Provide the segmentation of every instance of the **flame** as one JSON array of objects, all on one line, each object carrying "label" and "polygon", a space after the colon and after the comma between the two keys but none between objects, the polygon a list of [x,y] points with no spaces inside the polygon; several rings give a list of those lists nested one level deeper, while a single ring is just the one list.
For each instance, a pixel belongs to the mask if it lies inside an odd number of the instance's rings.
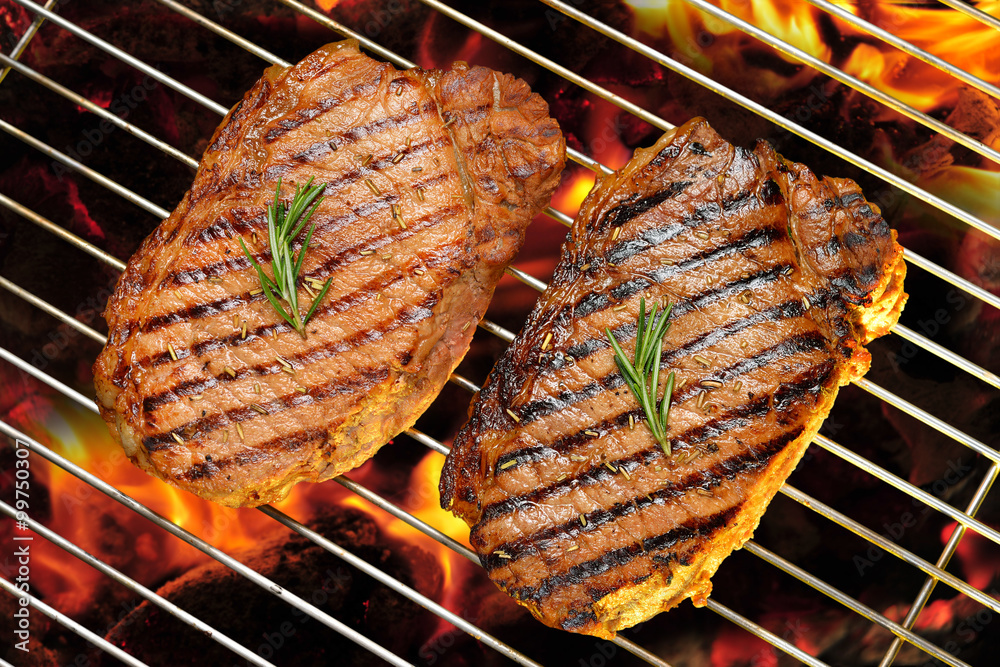
[{"label": "flame", "polygon": [[[468,545],[469,527],[465,522],[440,507],[438,485],[445,457],[437,452],[430,450],[412,472],[404,497],[397,504],[410,514],[463,544]],[[429,538],[419,529],[402,520],[380,512],[373,516],[385,533],[408,543],[417,543],[436,554],[444,574],[444,583],[446,594],[451,590],[457,568],[464,566],[468,561],[448,547]],[[350,495],[342,501],[344,505],[371,512],[371,505],[357,495]]]},{"label": "flame", "polygon": [[[959,82],[950,75],[899,50],[806,3],[787,0],[724,0],[716,4],[726,11],[922,111],[954,106]],[[682,1],[627,0],[635,13],[637,29],[657,39],[669,39],[676,58],[706,74],[735,73],[753,71],[752,86],[776,96],[809,82],[817,72],[803,66],[797,74],[783,75],[746,61],[748,50],[760,50],[761,43],[729,24],[708,15]],[[838,3],[843,8],[904,40],[990,83],[1000,84],[1000,50],[995,29],[961,13],[932,6],[890,0],[873,3]],[[836,56],[820,30],[820,16],[839,33]],[[996,15],[1000,10],[1000,0],[979,3],[980,10]],[[796,66],[800,62],[775,50],[774,55]]]},{"label": "flame", "polygon": [[594,186],[596,179],[596,174],[588,170],[577,170],[568,186],[561,187],[553,196],[552,204],[555,209],[572,216],[576,215],[586,197]]},{"label": "flame", "polygon": [[339,4],[340,0],[316,0],[316,4],[318,5],[320,9],[326,12],[330,11]]}]

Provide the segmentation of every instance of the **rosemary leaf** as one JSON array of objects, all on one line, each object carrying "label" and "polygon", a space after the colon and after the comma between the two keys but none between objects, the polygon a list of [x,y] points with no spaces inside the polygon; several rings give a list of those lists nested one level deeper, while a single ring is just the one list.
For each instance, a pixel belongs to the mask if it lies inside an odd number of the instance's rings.
[{"label": "rosemary leaf", "polygon": [[[328,279],[321,293],[313,302],[305,317],[301,316],[298,300],[298,278],[315,229],[315,222],[311,225],[297,254],[292,249],[293,244],[319,206],[323,198],[324,185],[312,186],[313,177],[303,186],[297,187],[291,203],[280,202],[281,180],[279,179],[273,203],[267,207],[268,237],[272,259],[271,266],[272,277],[268,277],[249,251],[242,238],[238,240],[245,255],[256,270],[264,294],[276,312],[304,338],[306,337],[305,326],[329,288],[333,278]],[[286,309],[281,303],[281,299],[288,305]]]},{"label": "rosemary leaf", "polygon": [[672,308],[671,303],[657,316],[658,307],[655,303],[651,311],[647,316],[645,299],[641,298],[635,346],[634,362],[630,360],[609,328],[604,329],[615,354],[615,361],[626,383],[642,408],[649,427],[667,457],[671,452],[670,443],[667,437],[667,426],[676,373],[671,371],[667,378],[664,395],[661,401],[657,399],[663,339],[669,327],[669,318]]}]

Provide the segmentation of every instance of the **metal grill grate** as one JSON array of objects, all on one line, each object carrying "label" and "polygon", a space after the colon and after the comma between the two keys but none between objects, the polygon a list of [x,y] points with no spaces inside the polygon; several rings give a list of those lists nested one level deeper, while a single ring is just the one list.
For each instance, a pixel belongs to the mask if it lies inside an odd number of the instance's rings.
[{"label": "metal grill grate", "polygon": [[[787,483],[781,493],[927,575],[925,582],[900,623],[840,591],[802,567],[753,542],[745,550],[896,636],[880,664],[890,666],[905,641],[946,664],[963,667],[966,663],[913,632],[914,625],[939,581],[1000,614],[1000,602],[945,569],[968,528],[999,545],[1000,533],[975,518],[1000,470],[1000,453],[930,413],[864,378],[856,386],[960,443],[992,462],[967,506],[958,509],[825,436],[817,436],[815,444],[959,524],[934,564]],[[1000,240],[1000,232],[989,223],[824,138],[559,0],[540,1],[571,19],[572,29],[594,30],[885,181],[951,217]],[[43,21],[49,21],[222,117],[228,109],[54,13],[54,0],[42,7],[26,0],[14,0],[34,14],[35,19],[8,54],[0,54],[0,83],[14,71],[133,135],[190,168],[197,167],[197,160],[18,61]],[[283,588],[6,423],[0,421],[0,431],[29,444],[32,453],[76,477],[329,627],[395,666],[408,663],[290,591]],[[704,0],[684,1],[993,161],[1000,162],[999,152]],[[536,665],[530,658],[278,510],[265,506],[259,510],[519,664]],[[268,661],[36,521],[27,522],[35,533],[141,596],[255,665],[270,665]],[[434,10],[663,130],[673,127],[668,122],[436,0],[422,0]],[[166,217],[169,212],[0,118],[0,129],[157,217]],[[1000,96],[999,89],[823,0],[808,0],[811,4],[989,94]],[[479,562],[472,550],[344,475],[336,481],[381,510],[409,524],[473,562]],[[28,597],[31,606],[128,665],[144,664],[70,618],[0,577],[0,586],[10,595]],[[0,192],[0,205],[121,272],[124,263]],[[995,388],[1000,388],[1000,377],[909,328],[897,324],[892,333]],[[712,598],[708,609],[809,666],[826,664],[797,646]],[[333,31],[330,38],[355,37],[372,53],[405,68],[413,63],[295,0],[279,0],[299,14]],[[157,1],[270,64],[290,64],[175,0]],[[1000,308],[1000,298],[907,249],[906,260],[993,308]],[[106,341],[100,333],[1,276],[0,286],[98,342]],[[96,413],[95,402],[1,347],[0,358]],[[663,659],[620,635],[615,644],[653,665],[666,665]],[[995,28],[1000,26],[998,20],[959,1],[942,2]],[[446,445],[412,428],[407,435],[437,452],[447,453]],[[569,151],[571,159],[590,170],[611,171],[580,151]],[[486,320],[480,328],[509,342],[513,332]],[[539,291],[545,283],[512,267],[509,273]],[[472,381],[454,374],[451,381],[472,393],[478,388]],[[550,208],[546,213],[567,226],[571,215]],[[16,509],[0,501],[0,511],[13,519]]]}]

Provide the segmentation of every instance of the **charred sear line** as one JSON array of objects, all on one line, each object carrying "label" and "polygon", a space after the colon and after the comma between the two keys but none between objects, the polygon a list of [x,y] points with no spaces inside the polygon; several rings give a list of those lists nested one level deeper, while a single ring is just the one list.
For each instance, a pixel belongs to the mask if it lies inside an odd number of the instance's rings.
[{"label": "charred sear line", "polygon": [[[780,383],[772,396],[765,395],[758,397],[671,438],[672,450],[677,451],[718,438],[729,431],[749,426],[752,421],[766,416],[777,405],[784,418],[807,393],[813,396],[812,403],[831,381],[836,366],[830,358],[818,362],[788,382]],[[492,503],[483,509],[479,526],[524,507],[530,507],[566,493],[578,486],[589,486],[613,479],[616,474],[601,463],[566,479],[521,495]],[[631,470],[632,465],[648,465],[666,458],[658,444],[654,444],[647,448],[640,450],[625,458],[613,461],[614,465]],[[536,455],[542,460],[563,452],[554,449],[559,445],[554,443],[548,447],[528,448],[510,453],[526,459]],[[775,347],[786,345],[787,340]],[[788,351],[797,349],[793,345]]]},{"label": "charred sear line", "polygon": [[[293,408],[318,402],[339,394],[368,390],[387,378],[390,370],[388,364],[359,370],[349,377],[337,379],[312,387],[306,395],[296,392],[279,397],[265,403],[259,404],[270,416]],[[197,419],[176,428],[169,432],[148,436],[143,441],[143,445],[150,453],[177,445],[173,434],[180,434],[184,440],[203,438],[210,433],[230,424],[250,421],[261,416],[260,412],[249,406],[245,406]]]},{"label": "charred sear line", "polygon": [[[234,207],[229,212],[231,221],[224,215],[219,216],[213,224],[185,238],[184,244],[191,249],[224,238],[234,239],[237,235],[244,237],[255,231],[266,238],[266,215],[264,209],[259,207]],[[337,191],[362,180],[365,175],[381,171],[398,163],[392,161],[401,153],[396,152],[376,158],[364,168],[358,163],[358,167],[323,182],[325,196],[331,196]],[[228,262],[218,262],[194,269],[167,274],[162,283],[184,285],[209,277],[219,277],[231,269]],[[356,220],[361,211],[356,209],[347,214],[334,216],[324,216],[322,211],[318,211],[316,232],[321,234],[341,227],[346,223]],[[448,140],[443,137],[411,145],[403,154],[408,157],[419,155],[447,144]],[[442,173],[413,186],[426,188],[450,177],[450,173]],[[394,193],[387,193],[386,197],[378,199],[390,204],[398,200]],[[259,261],[269,261],[270,253],[266,251],[254,257]],[[245,267],[245,261],[236,265],[236,269]]]},{"label": "charred sear line", "polygon": [[366,80],[350,88],[343,91],[338,95],[334,95],[321,99],[314,106],[296,109],[296,118],[282,118],[270,129],[266,133],[264,137],[265,143],[272,143],[291,131],[296,129],[339,106],[353,100],[373,95],[378,89],[380,83],[376,80]]},{"label": "charred sear line", "polygon": [[254,453],[239,452],[232,457],[208,460],[202,463],[192,465],[189,469],[177,475],[178,480],[189,482],[212,478],[220,473],[233,466],[239,467],[253,462],[259,455],[276,452],[283,453],[296,451],[311,443],[319,441],[325,441],[328,435],[327,429],[317,427],[278,437],[254,446]]},{"label": "charred sear line", "polygon": [[561,588],[582,584],[586,580],[627,564],[637,557],[675,548],[684,543],[697,538],[707,538],[727,526],[740,509],[738,504],[710,516],[693,518],[665,533],[649,537],[624,547],[608,551],[599,557],[573,566],[564,573],[550,576],[540,581],[537,586],[529,586],[508,589],[508,592],[518,600],[529,600],[540,603]]},{"label": "charred sear line", "polygon": [[[790,266],[782,264],[758,272],[723,285],[706,290],[691,298],[676,302],[672,310],[672,316],[675,320],[686,313],[709,305],[747,290],[758,289],[780,278]],[[583,359],[599,350],[606,349],[609,345],[606,338],[597,337],[571,346],[566,352],[578,360]],[[658,277],[658,273],[654,272],[650,279],[641,278],[621,284],[615,288],[615,299],[622,300],[631,297],[637,292],[652,285],[652,279]],[[612,302],[606,295],[594,294],[587,297],[576,306],[576,314],[580,317],[580,308],[591,309],[583,316],[591,314],[596,310],[609,307]],[[618,340],[624,340],[636,334],[634,325],[629,324],[612,330]],[[665,273],[663,279],[665,280],[669,273]],[[667,270],[673,267],[662,267]]]},{"label": "charred sear line", "polygon": [[[440,223],[463,209],[458,206],[450,206],[435,211],[418,219],[408,221],[407,229],[394,231],[390,236],[380,237],[370,241],[366,240],[342,251],[326,260],[319,266],[311,270],[305,277],[322,281],[335,270],[341,270],[363,257],[361,251],[379,249],[387,245],[412,236],[416,233]],[[252,296],[247,292],[200,304],[196,303],[179,310],[154,316],[142,325],[142,332],[147,334],[176,323],[214,316],[255,301],[262,301],[266,298],[262,293]],[[154,366],[167,361],[171,358],[162,354],[154,357],[151,361]],[[249,267],[249,263],[244,257],[241,263],[245,269]],[[316,314],[322,313],[327,306],[323,306]]]},{"label": "charred sear line", "polygon": [[[707,265],[714,261],[730,256],[748,249],[766,247],[786,236],[787,231],[770,228],[755,228],[726,244],[697,253],[677,262],[670,266],[662,266],[650,274],[656,282],[662,282],[668,277]],[[628,240],[613,247],[607,255],[607,261],[616,264],[621,264],[632,257],[655,247],[647,239],[643,237]]]},{"label": "charred sear line", "polygon": [[611,227],[619,227],[642,214],[658,206],[667,200],[683,192],[687,187],[691,185],[692,181],[675,181],[665,188],[653,194],[642,197],[635,195],[610,209],[602,216],[595,227],[597,233],[605,232]]},{"label": "charred sear line", "polygon": [[[298,367],[323,360],[381,339],[386,335],[404,326],[416,323],[433,315],[433,307],[440,301],[441,294],[439,290],[426,295],[421,303],[403,309],[397,315],[358,332],[343,340],[329,341],[320,346],[310,348],[291,356],[287,359]],[[188,380],[173,388],[147,397],[143,402],[145,412],[152,412],[183,397],[198,394],[217,386],[249,377],[271,375],[283,372],[283,366],[278,360],[235,371],[235,376],[225,372],[199,380]],[[217,348],[208,346],[226,347],[225,340],[217,339],[200,344],[207,346],[201,349],[196,344],[195,352],[201,355]],[[358,304],[352,299],[340,305],[345,310]],[[281,324],[261,328],[271,330],[277,325],[291,332],[291,327]],[[255,329],[253,336],[263,336],[261,329]],[[233,334],[234,339],[239,339],[242,334]],[[395,276],[392,283],[403,277]]]},{"label": "charred sear line", "polygon": [[[562,542],[576,540],[580,535],[597,531],[603,526],[656,505],[663,505],[683,496],[697,488],[710,489],[718,486],[725,480],[731,480],[741,473],[757,470],[767,465],[773,457],[802,434],[804,427],[799,427],[765,442],[751,445],[744,451],[717,462],[707,469],[694,472],[676,482],[667,481],[661,489],[648,494],[636,495],[608,507],[585,513],[586,525],[578,520],[544,529],[533,534],[521,536],[515,541],[502,544],[480,559],[489,572],[522,557],[536,555]],[[506,557],[500,557],[496,553],[504,553]]]}]

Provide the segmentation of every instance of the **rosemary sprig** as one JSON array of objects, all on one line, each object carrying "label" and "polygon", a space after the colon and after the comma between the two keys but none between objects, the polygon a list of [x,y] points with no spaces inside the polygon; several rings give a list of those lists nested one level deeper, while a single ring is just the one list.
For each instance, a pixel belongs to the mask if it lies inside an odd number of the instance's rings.
[{"label": "rosemary sprig", "polygon": [[671,370],[667,379],[663,399],[657,402],[659,373],[662,351],[662,342],[668,328],[672,304],[668,304],[658,318],[655,303],[647,318],[645,301],[643,297],[640,301],[640,313],[638,321],[634,361],[632,363],[608,327],[604,328],[615,353],[615,361],[622,374],[623,378],[642,407],[648,424],[655,438],[667,456],[671,454],[670,442],[666,435],[666,430],[675,378],[675,373]]},{"label": "rosemary sprig", "polygon": [[[238,239],[244,253],[256,270],[263,292],[273,307],[302,337],[306,337],[305,326],[326,294],[332,282],[329,277],[305,316],[301,316],[298,300],[298,279],[306,251],[309,247],[316,223],[310,226],[297,255],[292,250],[293,243],[322,201],[323,185],[312,186],[313,177],[303,186],[298,186],[291,203],[278,202],[282,184],[279,179],[274,201],[267,209],[268,234],[271,253],[273,278],[269,278],[247,248],[242,238]],[[288,304],[288,309],[282,306],[279,298]]]}]

